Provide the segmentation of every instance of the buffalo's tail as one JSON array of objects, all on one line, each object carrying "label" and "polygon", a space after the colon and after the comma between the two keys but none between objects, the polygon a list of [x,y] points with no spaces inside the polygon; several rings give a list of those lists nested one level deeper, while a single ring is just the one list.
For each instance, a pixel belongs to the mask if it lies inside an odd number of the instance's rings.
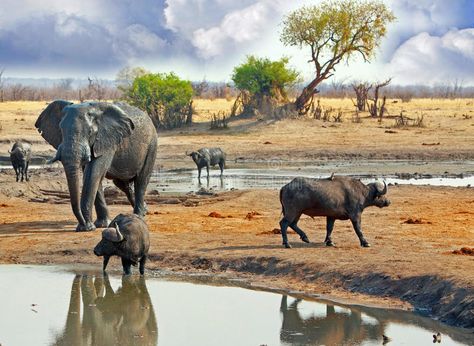
[{"label": "buffalo's tail", "polygon": [[280,189],[280,193],[279,196],[282,210],[281,211],[280,217],[282,214],[284,217],[285,213],[283,202],[282,199],[283,189],[284,188]]}]

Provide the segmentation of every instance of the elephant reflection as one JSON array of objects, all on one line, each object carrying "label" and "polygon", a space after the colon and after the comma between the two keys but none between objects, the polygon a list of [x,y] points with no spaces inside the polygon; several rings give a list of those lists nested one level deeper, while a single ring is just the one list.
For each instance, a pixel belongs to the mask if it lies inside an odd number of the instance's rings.
[{"label": "elephant reflection", "polygon": [[[145,345],[156,345],[158,340],[157,322],[144,277],[122,276],[122,285],[115,293],[111,286],[108,276],[102,277],[95,277],[87,275],[76,275],[73,281],[67,318],[62,334],[58,335],[53,343],[55,345]],[[83,314],[81,322],[81,295],[82,299]]]},{"label": "elephant reflection", "polygon": [[339,345],[352,344],[359,344],[366,340],[380,340],[385,329],[385,325],[380,323],[374,324],[363,324],[361,313],[352,310],[350,314],[344,313],[336,313],[334,305],[326,305],[326,316],[322,317],[311,317],[307,319],[302,318],[298,310],[298,304],[302,301],[299,299],[295,300],[288,307],[287,296],[282,296],[280,308],[283,319],[280,334],[281,341],[293,344]]}]

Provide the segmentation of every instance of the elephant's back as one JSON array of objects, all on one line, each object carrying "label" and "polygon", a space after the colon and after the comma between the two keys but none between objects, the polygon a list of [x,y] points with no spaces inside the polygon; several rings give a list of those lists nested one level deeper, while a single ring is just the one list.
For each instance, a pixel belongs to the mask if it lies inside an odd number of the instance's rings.
[{"label": "elephant's back", "polygon": [[156,130],[152,121],[149,115],[145,112],[140,109],[125,102],[118,102],[114,104],[122,109],[130,118],[134,124],[134,132],[138,134],[142,135],[146,133],[156,136]]},{"label": "elephant's back", "polygon": [[154,163],[156,159],[157,143],[158,139],[156,130],[149,116],[144,112],[139,109],[124,102],[114,103],[125,112],[130,118],[134,125],[134,129],[129,137],[124,138],[119,148],[115,153],[111,166],[108,171],[106,176],[113,179],[115,178],[123,180],[131,179],[141,172],[145,163],[150,160]]}]

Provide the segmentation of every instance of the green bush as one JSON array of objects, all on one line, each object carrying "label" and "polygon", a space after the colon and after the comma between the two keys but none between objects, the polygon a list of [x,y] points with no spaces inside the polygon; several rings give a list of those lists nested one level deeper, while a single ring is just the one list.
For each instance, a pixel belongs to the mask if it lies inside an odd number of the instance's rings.
[{"label": "green bush", "polygon": [[150,115],[156,127],[159,128],[169,129],[179,127],[186,123],[192,122],[192,109],[191,104],[193,92],[191,82],[181,79],[173,73],[149,73],[135,78],[126,95],[127,100],[132,104],[145,111]]},{"label": "green bush", "polygon": [[238,89],[247,91],[252,96],[258,98],[265,96],[269,96],[280,101],[286,101],[287,98],[286,89],[294,84],[298,81],[299,75],[295,70],[287,67],[288,62],[288,58],[282,58],[276,61],[272,61],[266,58],[258,58],[254,56],[248,56],[246,61],[240,65],[234,68],[233,72],[232,79]]}]

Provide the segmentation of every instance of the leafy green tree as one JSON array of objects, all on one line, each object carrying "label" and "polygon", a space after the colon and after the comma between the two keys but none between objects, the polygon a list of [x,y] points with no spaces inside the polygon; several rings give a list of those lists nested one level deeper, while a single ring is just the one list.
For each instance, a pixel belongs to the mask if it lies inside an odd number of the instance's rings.
[{"label": "leafy green tree", "polygon": [[240,65],[234,68],[233,73],[231,77],[237,89],[244,91],[249,93],[250,97],[249,103],[254,107],[259,108],[264,98],[267,97],[271,98],[277,102],[287,101],[287,88],[293,86],[298,80],[300,74],[287,66],[289,60],[285,57],[275,61],[265,58],[258,58],[254,56],[248,56],[246,61]]},{"label": "leafy green tree", "polygon": [[295,101],[296,108],[301,112],[306,112],[314,94],[318,92],[317,87],[322,81],[329,78],[334,74],[336,65],[343,60],[349,61],[354,55],[360,55],[365,61],[369,61],[374,57],[376,50],[386,33],[386,26],[396,18],[391,11],[381,0],[328,0],[318,5],[306,6],[296,10],[285,17],[280,39],[286,46],[309,47],[311,51],[311,57],[309,61],[314,64],[316,74],[314,78],[303,90],[301,94]]},{"label": "leafy green tree", "polygon": [[193,91],[190,81],[182,80],[173,73],[156,73],[158,74],[149,73],[144,75],[136,77],[133,82],[127,93],[126,98],[130,103],[147,112],[152,118],[156,127],[168,129],[182,126],[185,123],[191,122],[192,110],[191,106]]}]

